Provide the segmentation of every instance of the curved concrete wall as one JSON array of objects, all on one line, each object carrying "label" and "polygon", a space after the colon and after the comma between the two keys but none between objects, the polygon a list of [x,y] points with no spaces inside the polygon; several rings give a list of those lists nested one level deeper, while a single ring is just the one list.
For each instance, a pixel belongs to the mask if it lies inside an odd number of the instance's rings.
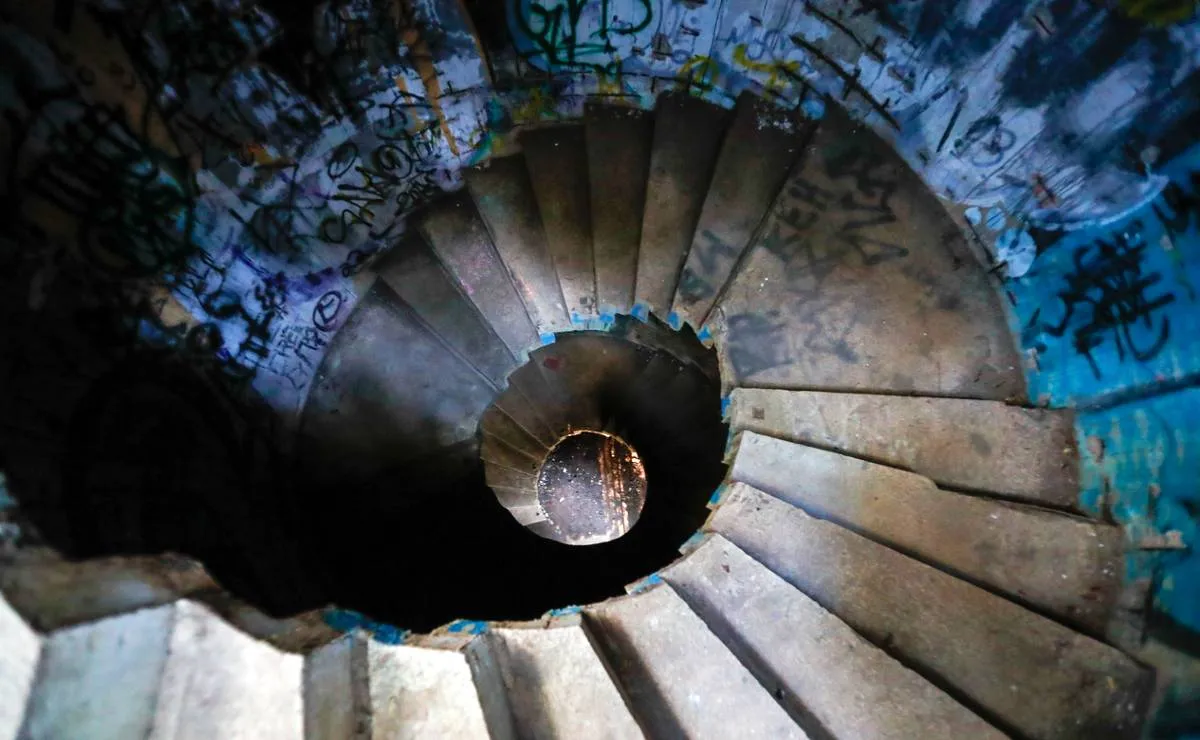
[{"label": "curved concrete wall", "polygon": [[[683,87],[725,105],[747,89],[819,118],[828,98],[844,106],[892,143],[999,268],[1035,403],[1078,406],[1086,507],[1123,521],[1143,544],[1196,543],[1199,500],[1200,412],[1198,177],[1200,154],[1193,146],[1200,109],[1200,23],[1189,0],[1159,2],[1058,0],[1033,5],[995,0],[854,0],[512,0],[504,6],[477,1],[474,20],[456,0],[323,2],[308,8],[282,2],[109,0],[95,3],[27,3],[3,17],[5,184],[6,347],[36,344],[75,311],[102,310],[120,326],[112,345],[134,338],[215,364],[233,392],[264,402],[287,423],[301,406],[324,348],[356,303],[361,269],[402,234],[404,214],[458,183],[462,166],[511,150],[511,132],[523,125],[575,116],[592,97],[648,107],[661,90]],[[1137,560],[1135,575],[1156,579],[1160,613],[1200,631],[1200,563],[1190,550],[1167,549]],[[4,382],[18,388],[43,371],[33,361],[10,369]]]}]

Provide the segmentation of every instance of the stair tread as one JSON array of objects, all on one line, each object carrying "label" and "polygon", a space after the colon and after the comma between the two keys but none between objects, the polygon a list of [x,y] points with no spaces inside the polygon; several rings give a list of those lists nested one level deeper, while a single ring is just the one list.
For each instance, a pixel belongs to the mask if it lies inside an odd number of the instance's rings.
[{"label": "stair tread", "polygon": [[37,674],[43,639],[20,616],[7,601],[4,594],[0,591],[0,738],[17,738]]},{"label": "stair tread", "polygon": [[39,674],[27,712],[25,731],[32,737],[128,738],[132,737],[210,738],[215,737],[296,738],[302,734],[303,715],[301,691],[302,657],[278,651],[239,632],[200,604],[182,601],[57,631],[47,636]]},{"label": "stair tread", "polygon": [[540,428],[544,430],[540,438],[549,446],[555,444],[567,427],[570,407],[569,398],[563,395],[562,389],[548,383],[539,359],[545,355],[539,349],[530,354],[530,361],[512,374],[509,379],[510,389],[515,388],[527,402],[540,423]]},{"label": "stair tread", "polygon": [[483,434],[480,455],[487,465],[497,465],[533,476],[537,475],[541,460],[533,458],[511,447],[488,434]]},{"label": "stair tread", "polygon": [[366,656],[369,679],[369,703],[373,738],[487,738],[491,736],[470,665],[463,652],[398,645],[387,645],[371,639],[367,645]]},{"label": "stair tread", "polygon": [[507,509],[518,507],[524,507],[538,504],[538,495],[535,488],[511,488],[494,485],[490,487],[500,504]]},{"label": "stair tread", "polygon": [[502,387],[504,378],[519,364],[514,356],[461,291],[422,237],[414,230],[407,233],[391,251],[385,255],[375,269],[380,278],[444,341],[467,360],[497,387]]},{"label": "stair tread", "polygon": [[537,333],[481,218],[465,191],[441,198],[429,207],[419,221],[419,229],[444,266],[513,356],[521,357],[538,343]]},{"label": "stair tread", "polygon": [[719,367],[716,352],[705,347],[693,335],[689,336],[690,330],[676,331],[652,316],[646,322],[629,316],[624,316],[617,319],[611,331],[616,335],[649,348],[668,353],[683,363],[694,365],[715,382],[719,379]]},{"label": "stair tread", "polygon": [[644,212],[654,117],[648,112],[626,106],[588,103],[584,106],[585,136],[587,151],[591,217],[598,309],[603,317],[632,312],[642,221]]},{"label": "stair tread", "polygon": [[836,738],[924,738],[1005,737],[956,701],[858,635],[850,627],[722,537],[710,534],[707,540],[681,560],[663,571],[662,575],[765,686],[778,686],[802,727],[807,718],[826,734]]},{"label": "stair tread", "polygon": [[510,514],[521,524],[525,526],[539,522],[548,520],[546,513],[539,503],[533,503],[526,505],[506,507]]},{"label": "stair tread", "polygon": [[481,417],[491,400],[492,390],[482,382],[476,372],[425,328],[410,308],[384,284],[377,282],[360,302],[328,348],[308,396],[301,427],[303,460],[315,461],[313,472],[323,478],[368,480],[395,465],[398,450],[415,458],[474,437]]},{"label": "stair tread", "polygon": [[529,130],[520,133],[520,141],[563,297],[572,323],[596,318],[596,288],[590,210],[586,144],[583,125],[567,124]]},{"label": "stair tread", "polygon": [[721,141],[732,115],[725,109],[684,93],[668,93],[659,97],[655,111],[654,133],[639,251],[635,301],[665,318],[670,310],[678,279],[694,234],[720,149]]},{"label": "stair tread", "polygon": [[1022,367],[999,295],[938,199],[886,142],[830,105],[804,157],[785,183],[738,275],[727,288],[711,330],[721,338],[723,373],[734,384],[875,391],[888,390],[1002,399],[1024,395]]},{"label": "stair tread", "polygon": [[1075,495],[1078,490],[1078,455],[1074,439],[1073,412],[1062,410],[1028,409],[987,400],[737,388],[732,392],[729,408],[731,431],[752,431],[786,440],[831,449],[920,474],[945,487],[985,492],[1057,508],[1079,510]]},{"label": "stair tread", "polygon": [[859,632],[941,686],[953,687],[954,694],[989,721],[1029,737],[1090,737],[1101,731],[1106,736],[1135,737],[1154,676],[1120,651],[830,522],[812,518],[799,509],[739,482],[728,488],[706,528],[720,534]]},{"label": "stair tread", "polygon": [[1102,637],[1122,586],[1124,535],[1118,527],[1071,516],[938,489],[928,478],[903,470],[746,431],[735,442],[730,477],[768,493],[812,515],[838,523],[868,537],[1042,610],[1056,619]]},{"label": "stair tread", "polygon": [[510,447],[535,460],[540,460],[550,448],[500,409],[494,403],[484,414],[481,421],[480,428],[484,435],[492,437],[506,444]]},{"label": "stair tread", "polygon": [[494,400],[494,406],[510,418],[530,435],[548,448],[558,439],[553,423],[547,419],[547,411],[539,397],[532,398],[524,391],[528,386],[522,381],[528,375],[528,364],[523,366],[509,376],[509,386]]},{"label": "stair tread", "polygon": [[523,155],[494,158],[484,165],[466,170],[465,179],[480,214],[486,223],[497,251],[509,270],[518,291],[539,334],[544,334],[570,330],[571,326],[528,173]]},{"label": "stair tread", "polygon": [[596,636],[646,733],[656,737],[742,737],[801,738],[807,737],[763,686],[746,670],[710,630],[669,586],[661,585],[631,596],[622,597],[585,608],[586,622]]},{"label": "stair tread", "polygon": [[536,491],[537,485],[537,476],[496,464],[485,464],[485,477],[488,485],[511,489]]},{"label": "stair tread", "polygon": [[69,562],[60,558],[10,562],[0,569],[0,594],[35,629],[45,632],[122,613],[169,603],[190,593],[217,588],[217,584],[199,562],[184,557],[170,555],[114,556]]},{"label": "stair tread", "polygon": [[748,93],[743,93],[738,99],[734,117],[719,154],[673,301],[672,313],[699,330],[768,211],[794,162],[798,161],[812,125],[797,114],[785,112]]},{"label": "stair tread", "polygon": [[607,388],[624,385],[636,377],[650,360],[652,353],[646,349],[604,334],[583,332],[564,336],[554,343],[540,348],[530,356],[538,364],[546,381],[560,397],[571,400],[566,420],[573,428],[602,429],[605,421],[604,397]]},{"label": "stair tread", "polygon": [[486,635],[498,646],[496,653],[519,736],[545,738],[575,738],[588,737],[637,738],[644,737],[582,625],[578,624],[543,628],[491,628]]}]

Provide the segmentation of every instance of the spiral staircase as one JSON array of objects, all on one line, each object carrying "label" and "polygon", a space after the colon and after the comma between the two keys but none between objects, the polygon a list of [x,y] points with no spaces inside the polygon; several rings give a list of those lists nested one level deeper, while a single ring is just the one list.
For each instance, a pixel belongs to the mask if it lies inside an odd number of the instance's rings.
[{"label": "spiral staircase", "polygon": [[[943,207],[886,144],[829,103],[818,121],[743,95],[732,112],[674,92],[661,97],[654,113],[590,104],[583,121],[526,130],[519,153],[468,170],[465,189],[423,209],[399,244],[361,276],[365,295],[327,350],[306,406],[295,464],[342,503],[323,525],[362,539],[362,568],[378,571],[374,587],[427,601],[412,634],[377,623],[341,632],[327,611],[274,619],[226,595],[197,563],[167,556],[66,562],[52,558],[18,561],[0,574],[0,738],[163,738],[536,737],[1089,738],[1138,736],[1154,690],[1154,672],[1124,652],[1145,596],[1124,580],[1124,533],[1077,510],[1076,453],[1070,412],[1025,408],[1021,368],[997,292]],[[485,558],[414,561],[416,548],[449,554],[468,543]],[[372,510],[363,491],[394,491],[392,511]],[[370,614],[371,593],[356,600]]]}]

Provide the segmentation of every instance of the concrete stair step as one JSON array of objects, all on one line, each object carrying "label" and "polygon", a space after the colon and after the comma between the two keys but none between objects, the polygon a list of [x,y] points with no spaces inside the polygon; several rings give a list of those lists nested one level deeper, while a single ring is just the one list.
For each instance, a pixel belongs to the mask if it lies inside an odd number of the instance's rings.
[{"label": "concrete stair step", "polygon": [[253,738],[297,740],[303,736],[302,678],[303,658],[284,653],[239,632],[205,607],[187,600],[56,631],[45,636],[37,677],[26,712],[22,735],[33,738],[196,738]]},{"label": "concrete stair step", "polygon": [[497,438],[485,433],[482,437],[480,452],[481,459],[487,464],[493,464],[533,476],[537,475],[540,464],[540,459],[531,457],[522,452],[515,449]]},{"label": "concrete stair step", "polygon": [[509,385],[493,402],[495,407],[542,444],[549,447],[557,440],[556,425],[547,419],[546,409],[542,407],[541,398],[545,394],[538,386],[544,386],[544,381],[538,376],[536,383],[526,382],[526,379],[537,373],[536,368],[531,369],[527,363],[509,376]]},{"label": "concrete stair step", "polygon": [[528,130],[520,134],[520,142],[563,297],[572,322],[579,325],[597,317],[595,267],[593,252],[587,156],[583,125],[569,124]]},{"label": "concrete stair step", "polygon": [[530,355],[530,361],[512,374],[509,379],[510,390],[515,389],[527,400],[539,420],[544,433],[539,439],[543,439],[548,446],[552,446],[566,428],[566,419],[570,406],[570,399],[562,395],[561,390],[548,383],[538,360],[541,355],[536,351]]},{"label": "concrete stair step", "polygon": [[556,620],[548,627],[491,628],[486,634],[500,669],[517,732],[520,737],[543,738],[640,738],[644,736],[585,628],[577,617]]},{"label": "concrete stair step", "polygon": [[1062,410],[1029,409],[981,400],[738,388],[731,394],[730,417],[731,431],[752,431],[790,441],[830,449],[920,474],[947,488],[987,493],[1051,507],[1078,511],[1078,454],[1074,439],[1073,412]]},{"label": "concrete stair step", "polygon": [[688,254],[720,150],[722,139],[732,116],[729,111],[685,93],[668,93],[659,97],[655,111],[654,133],[646,192],[646,204],[642,221],[635,294],[636,304],[664,318],[670,312],[680,273]]},{"label": "concrete stair step", "polygon": [[332,341],[317,372],[301,421],[301,459],[321,462],[312,473],[345,484],[345,477],[364,482],[395,466],[397,453],[402,451],[412,460],[475,437],[480,420],[494,393],[461,357],[451,352],[384,282],[376,282]]},{"label": "concrete stair step", "polygon": [[460,192],[440,198],[424,212],[418,223],[418,228],[443,265],[513,356],[520,358],[538,344],[537,332],[500,256],[492,242],[484,223],[467,193]]},{"label": "concrete stair step", "polygon": [[374,740],[410,738],[512,738],[504,707],[496,708],[493,697],[497,687],[485,663],[472,654],[471,647],[459,649],[386,644],[355,633],[332,642],[307,656],[305,668],[306,740],[342,740],[353,736]]},{"label": "concrete stair step", "polygon": [[43,633],[123,613],[170,603],[187,595],[218,589],[217,584],[199,562],[186,557],[171,555],[149,556],[115,556],[75,562],[64,560],[48,551],[18,551],[18,557],[0,565],[0,592],[11,607],[32,627]]},{"label": "concrete stair step", "polygon": [[634,290],[638,265],[638,254],[647,187],[647,181],[655,117],[651,113],[627,106],[587,103],[584,108],[585,136],[588,164],[591,219],[598,309],[603,318],[631,313],[634,302]]},{"label": "concrete stair step", "polygon": [[480,428],[485,436],[496,439],[531,459],[540,461],[549,450],[550,446],[544,443],[507,415],[497,406],[493,403],[484,414],[481,421]]},{"label": "concrete stair step", "polygon": [[554,343],[538,349],[531,357],[540,367],[547,384],[561,397],[570,401],[565,414],[567,423],[574,428],[603,429],[606,418],[602,402],[605,389],[625,384],[637,376],[653,356],[651,352],[613,337],[597,333],[584,332],[564,336]]},{"label": "concrete stair step", "polygon": [[764,686],[778,687],[776,696],[811,736],[841,738],[1001,738],[1005,736],[917,674],[909,670],[854,632],[850,627],[716,533],[660,574]]},{"label": "concrete stair step", "polygon": [[721,535],[856,630],[1005,731],[1032,738],[1137,737],[1142,714],[1153,683],[1153,673],[1119,651],[995,595],[830,522],[812,518],[803,511],[743,483],[729,485],[706,528]]},{"label": "concrete stair step", "polygon": [[643,321],[629,316],[619,317],[610,331],[615,335],[650,348],[668,353],[683,363],[694,365],[715,382],[719,379],[719,366],[715,351],[705,348],[695,337],[694,333],[687,327],[677,332],[653,315]]},{"label": "concrete stair step", "polygon": [[0,591],[12,609],[33,628],[44,633],[143,609],[169,604],[181,598],[188,598],[216,612],[225,621],[250,636],[284,650],[295,651],[327,640],[331,633],[317,612],[306,612],[289,617],[275,618],[255,609],[223,590],[200,563],[189,558],[172,554],[149,556],[115,556],[68,562],[46,549],[23,548],[0,567]]},{"label": "concrete stair step", "polygon": [[4,593],[0,591],[0,738],[16,738],[20,732],[24,716],[37,675],[43,639],[18,613],[6,600]]},{"label": "concrete stair step", "polygon": [[526,507],[538,504],[538,498],[536,489],[532,488],[507,488],[499,486],[491,486],[491,490],[495,493],[497,499],[501,505],[508,509],[519,507]]},{"label": "concrete stair step", "polygon": [[445,343],[464,358],[497,388],[503,387],[504,380],[518,364],[516,357],[505,345],[468,299],[425,241],[415,230],[409,230],[375,267],[375,272]]},{"label": "concrete stair step", "polygon": [[473,438],[493,393],[462,357],[454,354],[384,282],[376,282],[329,345],[310,391],[301,422],[301,459],[314,462],[313,475],[343,483],[342,475],[356,481],[367,481],[395,466],[398,450],[413,458],[429,455],[445,447]]},{"label": "concrete stair step", "polygon": [[678,320],[700,329],[769,210],[794,163],[799,159],[812,128],[812,123],[793,113],[782,111],[770,103],[744,92],[738,99],[734,117],[720,151],[673,300],[672,311]]},{"label": "concrete stair step", "polygon": [[1121,528],[1067,515],[938,489],[930,479],[910,472],[751,432],[742,432],[732,445],[730,478],[752,486],[820,518],[827,519],[888,546],[1033,607],[1053,618],[1097,636],[1104,636],[1120,595],[1124,570],[1124,537]]},{"label": "concrete stair step", "polygon": [[546,513],[539,503],[520,506],[514,506],[506,507],[509,512],[520,524],[524,526],[549,520]]},{"label": "concrete stair step", "polygon": [[570,330],[571,326],[542,223],[523,155],[492,158],[487,164],[465,170],[467,187],[488,230],[497,251],[507,267],[517,291],[524,302],[534,326],[541,335]]},{"label": "concrete stair step", "polygon": [[1024,377],[1000,296],[937,198],[887,142],[831,104],[805,154],[779,192],[738,275],[729,285],[709,329],[721,339],[723,374],[733,385],[922,393],[1003,400],[1024,396]]},{"label": "concrete stair step", "polygon": [[735,657],[669,586],[660,585],[630,596],[619,598],[584,608],[585,622],[596,638],[616,675],[642,728],[652,737],[691,737],[738,738],[745,737],[800,738],[807,737],[772,696]]},{"label": "concrete stair step", "polygon": [[537,479],[535,475],[495,464],[487,464],[485,468],[485,478],[489,487],[496,487],[520,490],[529,490],[536,491],[537,485]]}]

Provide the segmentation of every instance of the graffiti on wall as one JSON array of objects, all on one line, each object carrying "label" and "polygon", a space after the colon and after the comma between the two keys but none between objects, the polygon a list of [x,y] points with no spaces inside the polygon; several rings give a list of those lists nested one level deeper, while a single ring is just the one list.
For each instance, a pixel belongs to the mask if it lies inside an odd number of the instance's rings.
[{"label": "graffiti on wall", "polygon": [[[870,124],[899,150],[937,193],[980,210],[976,234],[991,250],[1012,227],[1070,230],[1110,223],[1154,197],[1165,183],[1146,166],[1156,140],[1169,139],[1200,111],[1193,89],[1200,64],[1200,21],[1181,10],[1186,3],[1128,3],[1114,11],[1080,0],[1028,7],[1001,1],[955,4],[918,0],[891,3],[820,0],[723,0],[699,3],[686,0],[514,0],[508,4],[513,48],[493,52],[503,90],[510,90],[517,121],[550,117],[557,113],[524,106],[530,91],[551,85],[558,115],[573,116],[585,97],[598,96],[649,107],[658,93],[675,85],[727,106],[745,89],[790,106],[802,106],[814,97],[829,96]],[[1131,34],[1129,17],[1146,22]]]},{"label": "graffiti on wall", "polygon": [[1197,287],[1200,282],[1200,154],[1196,148],[1164,170],[1170,177],[1160,196],[1117,223],[1102,228],[1062,234],[1041,233],[1039,248],[1043,250],[1027,275],[1007,283],[1019,329],[1022,348],[1026,355],[1031,397],[1052,404],[1086,403],[1126,389],[1184,380],[1200,373],[1200,353],[1193,348],[1200,333]]},{"label": "graffiti on wall", "polygon": [[456,170],[477,146],[487,119],[479,97],[487,74],[468,22],[455,3],[368,0],[324,5],[316,14],[283,13],[277,18],[256,5],[180,0],[148,0],[127,6],[35,7],[23,9],[2,32],[15,89],[1,101],[18,160],[5,173],[9,239],[39,247],[22,258],[44,262],[40,280],[77,268],[100,302],[123,304],[112,311],[148,341],[209,353],[232,382],[285,414],[297,410],[330,334],[336,330],[358,300],[354,279],[374,255],[391,247],[404,227],[403,215],[457,183]]}]

